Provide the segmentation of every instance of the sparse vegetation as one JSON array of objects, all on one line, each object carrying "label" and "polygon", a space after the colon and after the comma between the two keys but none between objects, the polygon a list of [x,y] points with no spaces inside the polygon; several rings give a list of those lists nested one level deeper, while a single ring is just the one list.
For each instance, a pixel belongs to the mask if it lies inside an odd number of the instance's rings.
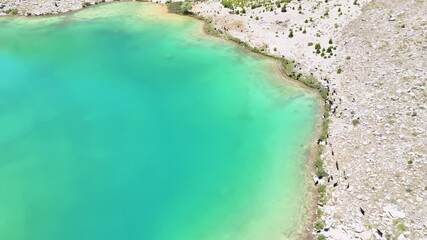
[{"label": "sparse vegetation", "polygon": [[319,234],[317,237],[317,240],[326,240],[326,238],[323,234]]},{"label": "sparse vegetation", "polygon": [[320,54],[321,52],[321,47],[320,43],[317,43],[315,46],[316,54]]},{"label": "sparse vegetation", "polygon": [[230,0],[221,0],[221,3],[225,8],[234,9],[233,4],[234,3]]},{"label": "sparse vegetation", "polygon": [[286,4],[282,6],[281,11],[282,12],[287,12]]},{"label": "sparse vegetation", "polygon": [[319,231],[323,230],[325,226],[325,222],[321,220],[318,220],[315,224],[315,228],[318,232]]},{"label": "sparse vegetation", "polygon": [[323,205],[325,205],[327,201],[326,189],[326,185],[319,185],[317,191],[318,189],[319,199],[319,203]]},{"label": "sparse vegetation", "polygon": [[360,120],[358,119],[353,119],[352,121],[352,125],[355,126],[359,125],[360,124]]},{"label": "sparse vegetation", "polygon": [[289,38],[293,38],[293,31],[291,28],[288,36]]},{"label": "sparse vegetation", "polygon": [[191,11],[192,5],[190,2],[185,1],[183,2],[170,2],[166,4],[169,12],[172,13],[183,15],[192,15]]},{"label": "sparse vegetation", "polygon": [[315,164],[316,168],[316,173],[317,177],[321,178],[329,176],[328,175],[328,174],[324,168],[324,164],[320,157],[320,155],[317,159]]},{"label": "sparse vegetation", "polygon": [[[276,8],[280,8],[280,6],[282,12],[286,12],[286,5],[292,1],[290,0],[280,0],[276,1],[270,0],[259,1],[253,0],[221,0],[221,4],[226,8],[233,10],[239,7],[243,9],[244,8],[248,8],[255,9],[260,7],[264,7],[267,11],[273,11],[275,7]],[[281,6],[282,2],[285,5]]]},{"label": "sparse vegetation", "polygon": [[398,223],[396,227],[397,229],[398,230],[402,232],[407,230],[407,228],[403,223],[399,223],[399,225]]}]

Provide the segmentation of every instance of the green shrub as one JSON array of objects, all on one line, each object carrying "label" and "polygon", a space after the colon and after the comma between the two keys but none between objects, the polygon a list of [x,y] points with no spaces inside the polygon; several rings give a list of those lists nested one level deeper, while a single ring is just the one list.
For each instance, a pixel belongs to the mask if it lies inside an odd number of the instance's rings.
[{"label": "green shrub", "polygon": [[286,60],[287,59],[282,59],[282,67],[284,71],[287,76],[292,76],[294,73],[294,67],[292,61]]},{"label": "green shrub", "polygon": [[181,12],[185,15],[189,15],[190,13],[191,7],[192,9],[192,4],[190,2],[184,1],[181,5]]},{"label": "green shrub", "polygon": [[358,119],[353,119],[352,122],[353,125],[356,126],[360,124],[360,120]]},{"label": "green shrub", "polygon": [[326,240],[326,237],[324,235],[320,234],[317,236],[317,240]]},{"label": "green shrub", "polygon": [[18,9],[14,8],[16,9],[12,9],[11,12],[12,15],[17,15],[18,13]]},{"label": "green shrub", "polygon": [[192,14],[190,11],[192,7],[192,5],[190,2],[184,1],[186,2],[171,2],[166,4],[168,9],[168,12],[183,15],[190,15]]},{"label": "green shrub", "polygon": [[318,190],[318,192],[321,198],[326,197],[326,185],[319,185]]},{"label": "green shrub", "polygon": [[281,8],[281,12],[287,12],[286,4]]},{"label": "green shrub", "polygon": [[328,174],[324,168],[323,169],[323,165],[322,167],[317,169],[316,172],[316,176],[320,178],[320,177],[324,178],[328,176]]},{"label": "green shrub", "polygon": [[324,221],[320,220],[318,220],[315,224],[315,229],[318,231],[320,231],[324,229],[325,225]]},{"label": "green shrub", "polygon": [[320,43],[316,43],[318,44],[315,44],[315,49],[317,54],[320,54],[321,51],[321,47]]},{"label": "green shrub", "polygon": [[403,223],[399,223],[398,225],[397,223],[397,229],[402,232],[407,230],[407,228]]},{"label": "green shrub", "polygon": [[325,205],[327,203],[326,186],[327,185],[320,185],[317,190],[318,190],[319,198],[319,200],[320,204]]},{"label": "green shrub", "polygon": [[341,74],[343,70],[340,68],[338,68],[337,71],[338,74]]},{"label": "green shrub", "polygon": [[233,9],[233,2],[230,0],[221,0],[221,4],[226,8]]}]

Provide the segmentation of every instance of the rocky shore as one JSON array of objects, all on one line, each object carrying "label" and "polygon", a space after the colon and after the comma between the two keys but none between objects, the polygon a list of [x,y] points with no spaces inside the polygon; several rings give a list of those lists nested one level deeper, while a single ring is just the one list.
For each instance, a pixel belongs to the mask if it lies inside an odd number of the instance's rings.
[{"label": "rocky shore", "polygon": [[[314,177],[317,186],[326,186],[326,202],[319,201],[318,220],[310,230],[315,238],[338,239],[427,239],[427,58],[427,0],[329,0],[283,1],[276,3],[253,6],[226,8],[217,0],[209,0],[195,3],[191,11],[209,20],[216,30],[240,40],[265,53],[296,61],[295,71],[302,74],[316,76],[329,91],[328,102],[331,106],[328,138],[317,143],[325,149],[321,157],[329,176],[321,179]],[[55,14],[75,10],[102,2],[96,1],[64,0],[60,1],[16,0],[0,0],[0,15],[42,15]]]},{"label": "rocky shore", "polygon": [[[333,68],[343,68],[342,74],[330,74],[331,89],[336,93],[330,96],[336,108],[331,118],[330,132],[327,144],[328,150],[324,156],[330,173],[335,179],[328,184],[330,188],[330,199],[324,208],[326,223],[325,227],[330,229],[323,234],[331,239],[427,239],[427,88],[427,1],[384,1],[374,1],[363,8],[361,15],[342,30],[338,39],[338,56]],[[339,170],[334,164],[339,163]],[[333,187],[336,182],[339,186]]]},{"label": "rocky shore", "polygon": [[329,90],[329,100],[331,112],[328,139],[318,142],[325,149],[322,155],[329,177],[320,179],[315,175],[314,182],[318,185],[326,185],[326,204],[319,201],[318,220],[314,226],[314,234],[320,239],[408,239],[427,239],[427,90],[427,2],[418,0],[411,1],[387,0],[367,1],[292,1],[286,5],[286,12],[282,12],[283,6],[270,8],[270,6],[244,9],[238,6],[232,11],[223,7],[218,1],[199,2],[192,10],[210,20],[215,28],[223,33],[239,39],[268,54],[294,60],[299,63],[296,67],[300,74],[314,74]]},{"label": "rocky shore", "polygon": [[427,2],[419,0],[409,1],[387,0],[367,1],[337,1],[293,1],[287,4],[285,13],[281,4],[279,8],[264,7],[246,8],[242,14],[243,8],[237,7],[232,11],[223,7],[219,2],[210,1],[197,4],[193,10],[211,21],[214,27],[225,34],[233,36],[266,53],[294,60],[300,64],[295,66],[301,74],[314,74],[329,90],[328,102],[332,105],[328,138],[318,143],[325,149],[321,157],[325,163],[329,177],[320,179],[315,175],[314,182],[318,185],[326,185],[326,204],[319,201],[318,220],[314,226],[314,234],[320,239],[423,239],[427,239],[427,115],[426,111],[427,95],[426,87],[427,77]]},{"label": "rocky shore", "polygon": [[89,6],[107,2],[112,2],[115,0],[42,0],[44,1],[36,0],[0,0],[0,16],[5,15],[13,15],[34,16],[51,15],[58,14],[81,9]]}]

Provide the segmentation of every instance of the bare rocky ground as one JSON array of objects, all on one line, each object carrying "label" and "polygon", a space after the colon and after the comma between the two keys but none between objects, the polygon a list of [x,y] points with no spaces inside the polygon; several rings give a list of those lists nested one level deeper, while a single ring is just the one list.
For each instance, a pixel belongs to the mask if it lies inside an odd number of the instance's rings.
[{"label": "bare rocky ground", "polygon": [[[314,232],[320,240],[322,235],[328,239],[400,239],[427,239],[427,89],[427,0],[384,0],[362,1],[331,0],[323,2],[306,0],[308,1],[293,1],[287,5],[287,12],[282,12],[279,8],[272,11],[267,8],[246,9],[243,14],[223,8],[219,2],[214,1],[202,2],[193,8],[195,12],[210,20],[215,28],[269,54],[287,57],[301,64],[296,67],[304,74],[314,74],[330,91],[329,99],[332,103],[329,138],[320,144],[326,148],[322,156],[331,177],[320,180],[320,184],[327,184],[327,204],[319,204],[317,228]],[[321,49],[317,54],[314,48],[317,42]]]},{"label": "bare rocky ground", "polygon": [[[334,65],[343,69],[342,75],[332,74],[330,80],[332,91],[337,93],[331,96],[335,110],[331,118],[331,129],[328,141],[328,152],[324,155],[330,173],[335,179],[329,183],[330,201],[323,207],[328,231],[323,233],[331,239],[427,239],[427,88],[427,1],[378,0],[373,2],[365,7],[361,16],[344,28],[338,42],[339,56]],[[335,182],[338,186],[332,187]]]},{"label": "bare rocky ground", "polygon": [[[318,231],[313,230],[317,236],[322,235],[329,239],[427,239],[427,75],[427,0],[305,0],[288,2],[286,12],[282,12],[283,3],[278,7],[264,6],[253,9],[247,7],[242,15],[242,8],[238,8],[239,14],[223,7],[218,0],[209,0],[196,3],[192,11],[210,20],[216,29],[241,40],[267,53],[292,59],[299,63],[296,68],[299,72],[316,76],[330,91],[329,99],[332,103],[329,138],[320,144],[326,148],[322,156],[331,177],[319,181],[327,186],[327,204],[319,204],[319,218]],[[49,15],[75,10],[105,1],[65,0],[0,0],[0,15]],[[320,47],[318,52],[315,47],[317,43]]]},{"label": "bare rocky ground", "polygon": [[111,2],[115,0],[0,0],[0,16],[5,15],[18,15],[31,16],[50,15],[68,12],[78,10],[88,6],[106,2]]}]

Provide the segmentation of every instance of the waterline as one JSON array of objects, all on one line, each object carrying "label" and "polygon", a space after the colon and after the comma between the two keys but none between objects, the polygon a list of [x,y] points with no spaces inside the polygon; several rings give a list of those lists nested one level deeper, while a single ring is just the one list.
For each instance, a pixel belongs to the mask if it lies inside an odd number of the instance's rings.
[{"label": "waterline", "polygon": [[5,209],[0,218],[0,225],[6,229],[0,236],[6,239],[77,239],[174,239],[178,240],[205,239],[282,239],[283,235],[292,236],[299,227],[308,196],[305,187],[306,154],[314,129],[318,111],[315,97],[301,89],[297,89],[277,80],[269,60],[246,54],[233,45],[196,36],[199,23],[190,19],[158,14],[149,4],[119,3],[102,6],[47,20],[10,20],[0,23],[0,64],[5,77],[0,82],[0,93],[4,100],[0,104],[0,149],[0,203]]}]

